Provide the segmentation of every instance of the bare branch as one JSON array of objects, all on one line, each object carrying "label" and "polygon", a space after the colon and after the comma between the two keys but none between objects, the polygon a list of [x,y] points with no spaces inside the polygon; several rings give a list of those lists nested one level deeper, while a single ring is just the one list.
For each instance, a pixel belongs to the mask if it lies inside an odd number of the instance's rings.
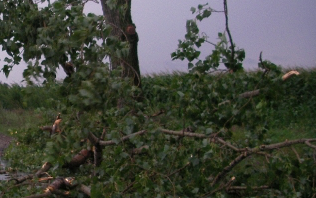
[{"label": "bare branch", "polygon": [[88,137],[89,141],[93,144],[91,145],[97,145],[98,144],[100,140],[90,131],[89,130]]},{"label": "bare branch", "polygon": [[240,149],[234,146],[228,142],[227,142],[220,138],[216,137],[215,140],[216,141],[234,150],[235,151],[239,152],[240,150]]},{"label": "bare branch", "polygon": [[300,164],[301,163],[302,163],[301,159],[298,153],[294,147],[292,146],[291,145],[291,149],[295,154]]},{"label": "bare branch", "polygon": [[[235,48],[232,37],[228,24],[228,15],[227,0],[224,0],[224,8],[225,18],[226,26],[226,30],[228,34],[231,46],[231,58],[230,62],[233,62],[234,60],[235,52]],[[229,69],[233,69],[234,70],[233,68],[229,68]]]},{"label": "bare branch", "polygon": [[147,145],[145,145],[138,148],[134,148],[132,151],[132,154],[141,154],[144,150],[148,150],[149,148],[149,146]]},{"label": "bare branch", "polygon": [[[242,190],[246,190],[250,188],[246,186],[232,186],[228,188],[227,191],[231,191]],[[256,190],[269,189],[269,186],[265,185],[263,186],[259,186],[249,187],[253,190]]]},{"label": "bare branch", "polygon": [[44,163],[44,164],[40,170],[39,170],[35,173],[35,177],[39,177],[42,173],[47,172],[52,166],[52,164],[48,162]]},{"label": "bare branch", "polygon": [[80,187],[80,191],[84,193],[90,197],[91,197],[91,191],[90,187],[87,186],[82,184]]},{"label": "bare branch", "polygon": [[[141,135],[147,132],[147,130],[143,130],[138,132],[122,137],[119,141],[120,142],[122,142],[127,140],[135,136],[140,135]],[[118,144],[115,141],[111,140],[107,141],[99,141],[99,144],[102,146],[108,146]]]},{"label": "bare branch", "polygon": [[179,172],[184,169],[190,165],[189,161],[186,165],[179,169],[174,171],[175,172],[173,172],[169,174],[168,173],[168,177],[169,177],[174,174]]},{"label": "bare branch", "polygon": [[233,177],[225,184],[223,184],[216,189],[212,191],[209,193],[208,193],[202,197],[206,197],[219,191],[225,188],[228,189],[235,180],[235,177]]},{"label": "bare branch", "polygon": [[159,129],[161,132],[172,135],[183,136],[189,137],[202,138],[208,138],[213,136],[207,136],[204,134],[195,133],[180,131],[175,131],[164,129]]},{"label": "bare branch", "polygon": [[260,94],[260,89],[255,90],[246,92],[243,93],[238,96],[240,98],[248,98],[256,96]]},{"label": "bare branch", "polygon": [[[216,177],[213,180],[211,184],[211,186],[212,186],[223,177],[234,167],[240,162],[244,159],[252,154],[251,152],[245,152],[241,154],[232,161],[229,165],[224,168],[222,172],[218,173]],[[211,180],[211,177],[209,177],[209,180]]]},{"label": "bare branch", "polygon": [[289,78],[294,75],[299,75],[299,72],[294,70],[291,71],[283,75],[282,78],[283,81],[287,80]]},{"label": "bare branch", "polygon": [[306,141],[305,144],[310,147],[316,149],[316,146],[310,143],[310,141]]},{"label": "bare branch", "polygon": [[316,138],[311,138],[313,139],[304,139],[290,140],[286,140],[286,141],[273,144],[267,145],[262,145],[258,147],[251,149],[248,150],[252,152],[257,152],[267,150],[272,150],[281,148],[288,147],[295,144],[303,144],[307,142],[315,142],[316,140]]}]

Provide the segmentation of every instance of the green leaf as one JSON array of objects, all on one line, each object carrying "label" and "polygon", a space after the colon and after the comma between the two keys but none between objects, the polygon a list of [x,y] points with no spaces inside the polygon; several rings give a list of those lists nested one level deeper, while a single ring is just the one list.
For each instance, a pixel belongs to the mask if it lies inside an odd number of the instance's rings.
[{"label": "green leaf", "polygon": [[53,8],[57,10],[63,9],[64,7],[63,3],[59,1],[57,1],[53,3]]},{"label": "green leaf", "polygon": [[211,15],[211,11],[207,9],[203,11],[203,16],[202,14],[203,18],[206,18],[210,16]]},{"label": "green leaf", "polygon": [[191,7],[190,11],[193,13],[191,14],[195,13],[196,9],[197,8]]},{"label": "green leaf", "polygon": [[93,94],[89,91],[85,89],[80,89],[79,92],[81,96],[89,98],[93,98]]},{"label": "green leaf", "polygon": [[195,188],[191,191],[193,194],[197,194],[199,192],[199,188]]},{"label": "green leaf", "polygon": [[211,128],[207,128],[206,131],[206,135],[209,135],[213,133],[213,129]]},{"label": "green leaf", "polygon": [[193,63],[189,62],[188,65],[188,69],[192,69],[194,67]]},{"label": "green leaf", "polygon": [[177,91],[177,92],[181,99],[182,98],[184,97],[184,93],[180,92],[182,91]]}]

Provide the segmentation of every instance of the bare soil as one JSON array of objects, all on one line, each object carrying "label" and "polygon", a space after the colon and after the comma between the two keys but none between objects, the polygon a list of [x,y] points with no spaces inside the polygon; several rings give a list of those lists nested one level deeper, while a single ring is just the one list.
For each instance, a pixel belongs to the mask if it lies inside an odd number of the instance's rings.
[{"label": "bare soil", "polygon": [[0,156],[2,156],[4,152],[4,151],[9,145],[13,138],[11,137],[0,133]]}]

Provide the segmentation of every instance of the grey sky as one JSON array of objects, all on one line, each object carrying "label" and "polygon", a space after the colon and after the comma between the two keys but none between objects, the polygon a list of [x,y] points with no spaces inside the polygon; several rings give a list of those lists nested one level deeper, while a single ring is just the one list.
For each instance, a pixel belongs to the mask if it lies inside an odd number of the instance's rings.
[{"label": "grey sky", "polygon": [[[285,67],[316,67],[316,0],[306,0],[302,1],[294,0],[237,0],[239,1],[228,0],[229,18],[229,23],[234,41],[239,48],[244,48],[246,52],[246,58],[244,62],[244,68],[256,69],[260,51],[263,51],[263,58]],[[208,2],[210,7],[217,10],[223,10],[223,4],[222,0],[205,0],[201,1],[191,0],[182,1],[178,0],[132,0],[132,14],[133,20],[137,27],[137,31],[139,35],[139,43],[138,50],[141,74],[165,72],[170,72],[176,70],[187,71],[187,62],[181,61],[172,61],[170,55],[177,47],[178,39],[184,39],[186,20],[195,17],[190,13],[190,8],[199,4],[203,4]],[[216,42],[217,32],[224,32],[224,15],[221,13],[213,13],[211,17],[201,24],[201,31],[206,32],[211,42]],[[22,81],[22,73],[24,65],[15,67],[7,80],[4,75],[0,72],[0,81],[9,83]],[[85,12],[92,12],[98,14],[102,13],[100,4],[91,3],[86,7]],[[213,49],[210,44],[203,48],[202,59]],[[64,76],[62,72],[58,76],[60,79]],[[1,52],[1,61],[5,55]]]}]

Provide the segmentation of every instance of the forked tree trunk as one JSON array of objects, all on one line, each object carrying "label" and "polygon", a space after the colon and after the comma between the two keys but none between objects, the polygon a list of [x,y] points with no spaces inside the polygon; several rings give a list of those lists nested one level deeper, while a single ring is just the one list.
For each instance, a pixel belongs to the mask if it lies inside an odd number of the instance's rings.
[{"label": "forked tree trunk", "polygon": [[136,31],[136,27],[132,21],[131,12],[131,0],[116,0],[115,8],[109,6],[110,2],[113,4],[113,0],[101,0],[102,8],[106,23],[112,26],[112,31],[110,35],[115,37],[122,41],[127,41],[129,44],[129,53],[127,57],[123,57],[120,59],[114,56],[110,57],[111,64],[113,69],[115,69],[120,66],[123,66],[123,70],[122,77],[131,77],[134,81],[134,85],[141,87],[140,73],[138,57],[137,49],[138,41],[138,35]]}]

